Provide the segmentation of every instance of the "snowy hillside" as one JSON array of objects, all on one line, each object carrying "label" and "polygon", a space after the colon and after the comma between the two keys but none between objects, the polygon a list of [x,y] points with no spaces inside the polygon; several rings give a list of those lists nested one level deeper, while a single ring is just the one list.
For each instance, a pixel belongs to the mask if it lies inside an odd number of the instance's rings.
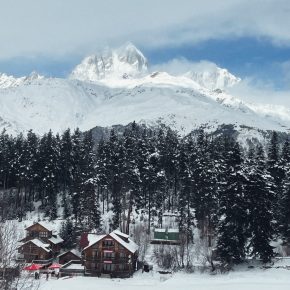
[{"label": "snowy hillside", "polygon": [[162,122],[186,133],[198,126],[206,123],[208,127],[215,128],[220,124],[229,124],[244,125],[261,129],[277,130],[284,131],[290,128],[290,118],[289,109],[282,107],[273,107],[256,104],[248,104],[220,90],[239,82],[238,78],[230,74],[227,70],[218,68],[210,71],[190,72],[182,76],[172,76],[164,72],[149,73],[146,59],[140,51],[130,43],[116,50],[108,50],[102,54],[87,57],[73,71],[68,79],[46,78],[33,74],[27,77],[17,78],[3,74],[0,75],[0,130],[4,128],[13,133],[31,129],[40,134],[49,130],[61,131],[68,127],[85,130],[98,126],[110,126],[116,124],[127,124],[134,121],[153,125]]}]

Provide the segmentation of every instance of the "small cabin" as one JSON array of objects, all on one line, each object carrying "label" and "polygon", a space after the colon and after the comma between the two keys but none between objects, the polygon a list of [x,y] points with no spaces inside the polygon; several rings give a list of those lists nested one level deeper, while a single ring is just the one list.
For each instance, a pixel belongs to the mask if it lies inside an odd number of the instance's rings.
[{"label": "small cabin", "polygon": [[26,237],[21,241],[26,241],[31,240],[36,238],[40,239],[44,241],[48,241],[53,235],[53,231],[46,225],[40,222],[37,222],[30,226],[25,229],[26,231]]},{"label": "small cabin", "polygon": [[60,277],[71,276],[84,276],[84,266],[82,265],[82,261],[76,260],[71,260],[62,266],[59,271]]},{"label": "small cabin", "polygon": [[47,225],[41,222],[38,222],[26,228],[26,237],[19,242],[23,243],[18,247],[18,251],[22,259],[23,259],[27,262],[46,260],[54,258],[60,251],[63,240],[60,236],[56,233]]},{"label": "small cabin", "polygon": [[154,229],[153,238],[151,241],[151,244],[160,244],[179,245],[180,243],[179,230],[177,229],[171,229],[165,228],[167,229]]},{"label": "small cabin", "polygon": [[80,253],[76,250],[70,250],[63,253],[62,253],[58,256],[58,260],[59,264],[63,264],[62,265],[66,264],[71,261],[81,261],[81,253]]},{"label": "small cabin", "polygon": [[48,260],[53,258],[53,254],[49,244],[44,243],[40,240],[36,238],[23,243],[21,246],[18,247],[18,251],[26,262],[30,263],[37,260],[44,260],[42,261]]},{"label": "small cabin", "polygon": [[109,234],[103,235],[88,234],[88,245],[83,249],[83,253],[85,270],[85,275],[98,276],[121,277],[130,277],[136,269],[136,264],[138,256],[138,245],[131,240],[128,235],[116,230]]}]

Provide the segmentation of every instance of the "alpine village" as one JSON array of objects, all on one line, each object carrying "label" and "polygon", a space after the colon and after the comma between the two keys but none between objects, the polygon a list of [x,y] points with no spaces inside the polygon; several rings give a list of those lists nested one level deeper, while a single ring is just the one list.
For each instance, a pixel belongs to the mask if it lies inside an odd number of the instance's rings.
[{"label": "alpine village", "polygon": [[190,272],[201,268],[212,273],[230,271],[234,265],[256,260],[268,267],[273,259],[290,255],[289,239],[290,209],[290,148],[289,141],[275,132],[271,135],[267,146],[251,146],[245,151],[232,136],[225,133],[218,137],[212,136],[201,129],[183,138],[169,128],[160,128],[156,131],[132,123],[121,132],[114,129],[107,136],[98,141],[93,138],[92,131],[82,133],[78,130],[72,133],[68,129],[60,137],[49,132],[40,138],[31,131],[26,136],[20,135],[13,137],[3,132],[0,137],[1,197],[0,210],[1,220],[1,276],[11,281],[25,271],[38,278],[40,274],[58,277],[89,276],[112,278],[129,278],[136,271],[147,272],[156,267],[160,273],[169,273],[183,269]]}]

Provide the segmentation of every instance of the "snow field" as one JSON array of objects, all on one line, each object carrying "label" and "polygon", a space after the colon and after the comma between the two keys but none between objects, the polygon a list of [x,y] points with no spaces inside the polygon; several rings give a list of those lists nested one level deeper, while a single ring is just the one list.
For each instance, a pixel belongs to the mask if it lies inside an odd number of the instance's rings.
[{"label": "snow field", "polygon": [[290,271],[285,269],[269,269],[265,270],[259,269],[247,269],[213,276],[212,275],[195,273],[191,274],[183,273],[177,273],[170,275],[162,275],[155,272],[145,273],[137,272],[133,278],[125,279],[115,279],[88,277],[82,277],[62,278],[58,280],[51,279],[48,281],[42,280],[41,286],[39,290],[91,290],[95,289],[110,290],[135,290],[140,289],[149,290],[191,290],[195,289],[202,290],[284,290],[290,290]]}]

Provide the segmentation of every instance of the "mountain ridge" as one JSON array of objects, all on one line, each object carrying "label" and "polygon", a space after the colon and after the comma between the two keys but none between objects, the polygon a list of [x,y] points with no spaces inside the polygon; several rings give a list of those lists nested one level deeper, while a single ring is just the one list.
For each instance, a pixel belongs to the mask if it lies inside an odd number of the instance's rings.
[{"label": "mountain ridge", "polygon": [[[233,124],[239,127],[245,126],[267,130],[289,131],[290,125],[290,108],[247,103],[227,93],[225,88],[236,85],[240,80],[225,69],[219,68],[213,68],[212,70],[174,76],[164,72],[150,72],[148,68],[148,61],[140,51],[130,43],[118,49],[107,51],[110,59],[105,62],[109,65],[103,71],[104,75],[90,67],[86,72],[86,66],[82,66],[83,63],[87,64],[86,58],[81,64],[78,77],[72,73],[67,79],[57,78],[46,78],[35,73],[28,77],[15,78],[0,74],[0,129],[5,129],[11,133],[25,132],[32,129],[41,135],[51,129],[59,133],[69,127],[74,128],[78,127],[82,130],[88,130],[96,126],[125,125],[133,121],[151,125],[164,123],[185,134],[201,125],[205,125],[209,128],[215,128],[221,124]],[[93,61],[92,66],[96,68],[97,63]]]}]

